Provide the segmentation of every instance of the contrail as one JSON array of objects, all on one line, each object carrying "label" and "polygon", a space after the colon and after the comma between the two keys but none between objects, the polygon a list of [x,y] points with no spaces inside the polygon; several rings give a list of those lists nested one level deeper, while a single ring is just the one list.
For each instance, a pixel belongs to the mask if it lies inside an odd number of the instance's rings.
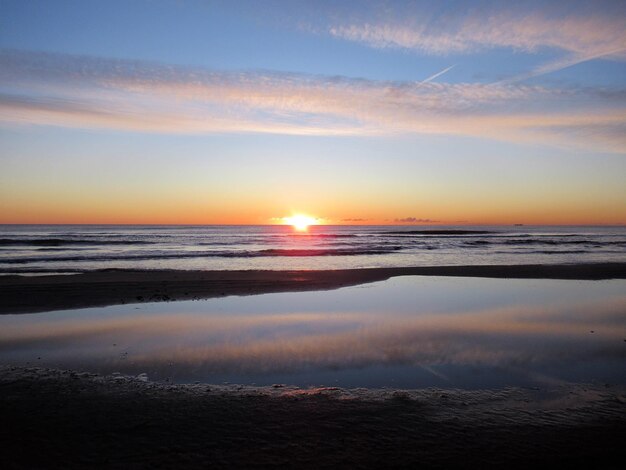
[{"label": "contrail", "polygon": [[421,82],[422,83],[427,83],[444,74],[456,66],[454,65],[452,65],[439,72],[432,75]]},{"label": "contrail", "polygon": [[614,54],[625,51],[625,47],[613,50],[584,55],[576,54],[536,68],[529,72],[496,82],[496,84],[508,84],[526,80],[532,78],[561,70],[582,63]]}]

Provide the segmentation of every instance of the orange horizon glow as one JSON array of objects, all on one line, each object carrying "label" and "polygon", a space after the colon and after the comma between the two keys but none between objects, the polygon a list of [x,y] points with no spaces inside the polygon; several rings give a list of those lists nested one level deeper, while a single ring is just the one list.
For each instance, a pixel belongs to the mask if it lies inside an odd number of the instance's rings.
[{"label": "orange horizon glow", "polygon": [[250,220],[229,219],[223,220],[207,219],[181,219],[176,217],[154,218],[130,218],[113,216],[100,218],[84,217],[48,218],[34,219],[30,218],[0,219],[0,225],[138,225],[166,225],[176,226],[187,225],[194,226],[213,225],[236,226],[275,225],[292,226],[296,231],[307,231],[311,225],[350,226],[412,226],[416,227],[445,226],[525,225],[532,226],[626,226],[626,222],[615,221],[569,219],[552,221],[543,219],[517,220],[484,219],[474,220],[441,220],[430,222],[402,222],[391,219],[370,219],[362,221],[345,221],[329,219],[322,223],[305,224],[300,228],[295,224],[281,221],[277,222],[272,218],[267,219],[257,218]]},{"label": "orange horizon glow", "polygon": [[128,206],[123,208],[116,205],[108,208],[100,207],[89,210],[77,206],[37,207],[2,206],[0,203],[0,225],[8,224],[77,225],[266,225],[291,225],[295,228],[316,225],[396,225],[419,226],[456,225],[565,225],[614,226],[626,225],[626,214],[611,210],[580,213],[573,211],[558,211],[542,213],[533,213],[529,211],[495,211],[483,214],[474,212],[463,214],[462,210],[447,213],[445,217],[426,217],[422,219],[403,215],[419,212],[397,211],[398,217],[390,210],[391,216],[364,213],[362,217],[352,217],[339,213],[325,218],[313,218],[293,220],[294,216],[288,217],[274,217],[234,208],[232,212],[217,211],[213,216],[210,210],[203,210],[197,207],[192,210],[150,210],[146,208]]},{"label": "orange horizon glow", "polygon": [[[96,185],[62,186],[45,181],[33,188],[10,181],[8,185],[0,186],[0,224],[57,224],[254,225],[295,225],[290,219],[298,215],[311,218],[304,225],[604,225],[624,225],[626,221],[626,206],[621,195],[609,198],[602,191],[577,193],[552,187],[531,194],[498,187],[472,192],[465,188],[415,187],[414,193],[398,192],[395,188],[384,186],[363,191],[353,187],[349,193],[327,183],[321,191],[314,186],[298,189],[290,185],[269,187],[255,182],[255,198],[230,188],[202,188],[196,185],[166,187],[162,185],[153,187],[124,185],[114,195],[107,184]],[[302,211],[293,208],[306,207]]]},{"label": "orange horizon glow", "polygon": [[619,226],[626,224],[626,209],[619,199],[603,204],[590,198],[553,201],[532,199],[522,200],[504,195],[487,200],[482,196],[466,195],[464,199],[448,194],[447,198],[433,196],[425,202],[398,202],[393,195],[377,194],[359,199],[336,195],[331,192],[312,195],[294,195],[291,199],[307,207],[306,212],[294,211],[277,201],[288,197],[281,190],[261,192],[254,202],[240,194],[231,194],[226,199],[210,193],[201,198],[184,192],[149,193],[142,197],[126,197],[122,194],[107,197],[103,194],[67,194],[47,192],[40,189],[30,196],[22,193],[20,198],[0,190],[0,224],[189,225],[295,225],[291,219],[296,216],[309,217],[303,225],[397,225],[418,226],[451,225],[601,225]]}]

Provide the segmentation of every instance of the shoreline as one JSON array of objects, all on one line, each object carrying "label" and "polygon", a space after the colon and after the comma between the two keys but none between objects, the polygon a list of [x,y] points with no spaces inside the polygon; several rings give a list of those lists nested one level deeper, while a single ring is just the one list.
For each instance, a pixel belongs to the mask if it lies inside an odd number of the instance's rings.
[{"label": "shoreline", "polygon": [[412,267],[347,269],[337,270],[263,271],[250,270],[244,271],[102,270],[70,275],[29,276],[11,275],[0,276],[0,314],[34,313],[48,311],[148,302],[187,300],[196,300],[235,295],[251,295],[267,293],[327,290],[385,280],[398,276],[440,276],[529,279],[597,280],[610,279],[626,279],[626,263],[586,263],[584,264],[436,266]]},{"label": "shoreline", "polygon": [[0,414],[4,417],[0,435],[8,450],[0,458],[2,468],[265,468],[278,465],[302,468],[414,468],[524,468],[581,464],[593,468],[611,468],[626,457],[626,449],[622,444],[626,438],[626,388],[607,384],[568,384],[537,389],[521,388],[470,390],[420,389],[416,390],[267,387],[245,387],[202,384],[178,385],[156,383],[121,375],[102,376],[89,373],[40,368],[0,366]]}]

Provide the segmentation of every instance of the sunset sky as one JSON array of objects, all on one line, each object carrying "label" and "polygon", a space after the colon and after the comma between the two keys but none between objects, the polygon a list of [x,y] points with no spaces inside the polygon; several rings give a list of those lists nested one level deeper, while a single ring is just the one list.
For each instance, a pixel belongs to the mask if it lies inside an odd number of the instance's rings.
[{"label": "sunset sky", "polygon": [[305,213],[326,223],[409,224],[431,223],[626,224],[626,2],[445,2],[136,0],[132,1],[50,1],[0,0],[0,223],[117,223],[270,224],[296,213]]}]

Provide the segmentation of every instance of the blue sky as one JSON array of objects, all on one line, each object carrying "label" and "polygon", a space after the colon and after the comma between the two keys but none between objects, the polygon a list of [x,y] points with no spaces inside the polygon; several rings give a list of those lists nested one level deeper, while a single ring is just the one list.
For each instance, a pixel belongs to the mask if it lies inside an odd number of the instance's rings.
[{"label": "blue sky", "polygon": [[0,1],[0,210],[1,222],[134,222],[263,223],[300,210],[334,223],[353,217],[376,223],[407,217],[452,222],[626,223],[626,160],[626,5],[622,2],[425,2],[351,2],[87,1]]}]

